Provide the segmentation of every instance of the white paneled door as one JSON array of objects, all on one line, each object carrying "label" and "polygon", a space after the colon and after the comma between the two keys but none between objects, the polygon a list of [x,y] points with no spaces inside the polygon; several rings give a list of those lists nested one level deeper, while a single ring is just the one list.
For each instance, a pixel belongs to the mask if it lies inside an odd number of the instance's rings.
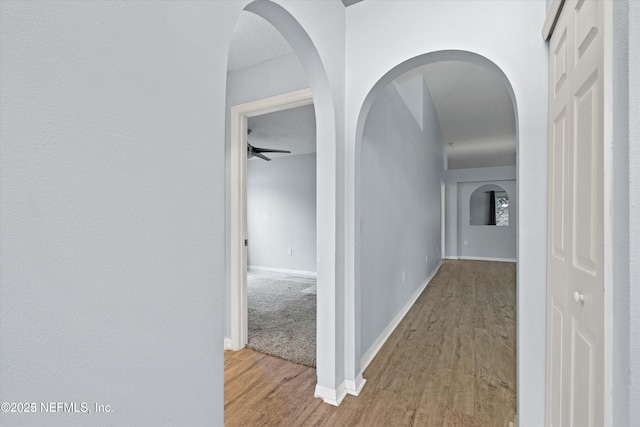
[{"label": "white paneled door", "polygon": [[547,407],[546,424],[552,426],[599,426],[605,424],[604,413],[605,392],[604,375],[604,153],[604,77],[604,2],[592,0],[566,0],[550,40],[549,113],[547,296],[547,367],[546,390]]}]

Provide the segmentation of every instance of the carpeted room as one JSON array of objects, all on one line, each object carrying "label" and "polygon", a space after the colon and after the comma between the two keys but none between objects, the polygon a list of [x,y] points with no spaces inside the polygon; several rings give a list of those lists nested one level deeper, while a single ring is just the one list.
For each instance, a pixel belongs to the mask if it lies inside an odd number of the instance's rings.
[{"label": "carpeted room", "polygon": [[[262,152],[268,160],[260,156],[249,156],[247,163],[247,297],[248,347],[257,351],[315,368],[316,328],[316,183],[315,116],[313,105],[309,105],[248,118],[250,132],[248,139],[249,146],[269,150]],[[270,150],[283,150],[291,153],[274,152]]]}]

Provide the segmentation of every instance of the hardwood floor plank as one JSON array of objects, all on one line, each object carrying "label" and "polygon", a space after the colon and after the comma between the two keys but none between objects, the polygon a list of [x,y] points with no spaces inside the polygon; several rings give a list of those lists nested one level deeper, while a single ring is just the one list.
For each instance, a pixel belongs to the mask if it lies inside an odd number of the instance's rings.
[{"label": "hardwood floor plank", "polygon": [[251,351],[225,352],[225,426],[506,426],[516,417],[516,403],[515,290],[516,266],[512,263],[447,260],[364,373],[367,383],[359,397],[347,396],[339,407],[328,405],[313,397],[317,375],[314,369]]}]

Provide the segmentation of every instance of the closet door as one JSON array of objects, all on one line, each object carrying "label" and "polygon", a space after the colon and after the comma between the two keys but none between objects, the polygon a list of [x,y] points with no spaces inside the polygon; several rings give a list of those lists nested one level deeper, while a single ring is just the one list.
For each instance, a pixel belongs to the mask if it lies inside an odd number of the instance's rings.
[{"label": "closet door", "polygon": [[547,295],[547,367],[546,390],[547,406],[546,423],[552,426],[599,426],[604,424],[604,198],[603,66],[604,62],[603,47],[603,2],[591,0],[566,0],[550,41],[549,108]]}]

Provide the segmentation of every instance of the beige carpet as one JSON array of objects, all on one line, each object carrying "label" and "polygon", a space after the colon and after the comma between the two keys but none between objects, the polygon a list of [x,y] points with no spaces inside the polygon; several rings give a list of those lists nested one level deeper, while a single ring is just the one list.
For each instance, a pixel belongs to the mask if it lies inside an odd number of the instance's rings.
[{"label": "beige carpet", "polygon": [[257,351],[308,366],[315,367],[316,359],[316,308],[315,279],[292,277],[271,277],[250,273],[247,278],[248,302],[248,347]]}]

